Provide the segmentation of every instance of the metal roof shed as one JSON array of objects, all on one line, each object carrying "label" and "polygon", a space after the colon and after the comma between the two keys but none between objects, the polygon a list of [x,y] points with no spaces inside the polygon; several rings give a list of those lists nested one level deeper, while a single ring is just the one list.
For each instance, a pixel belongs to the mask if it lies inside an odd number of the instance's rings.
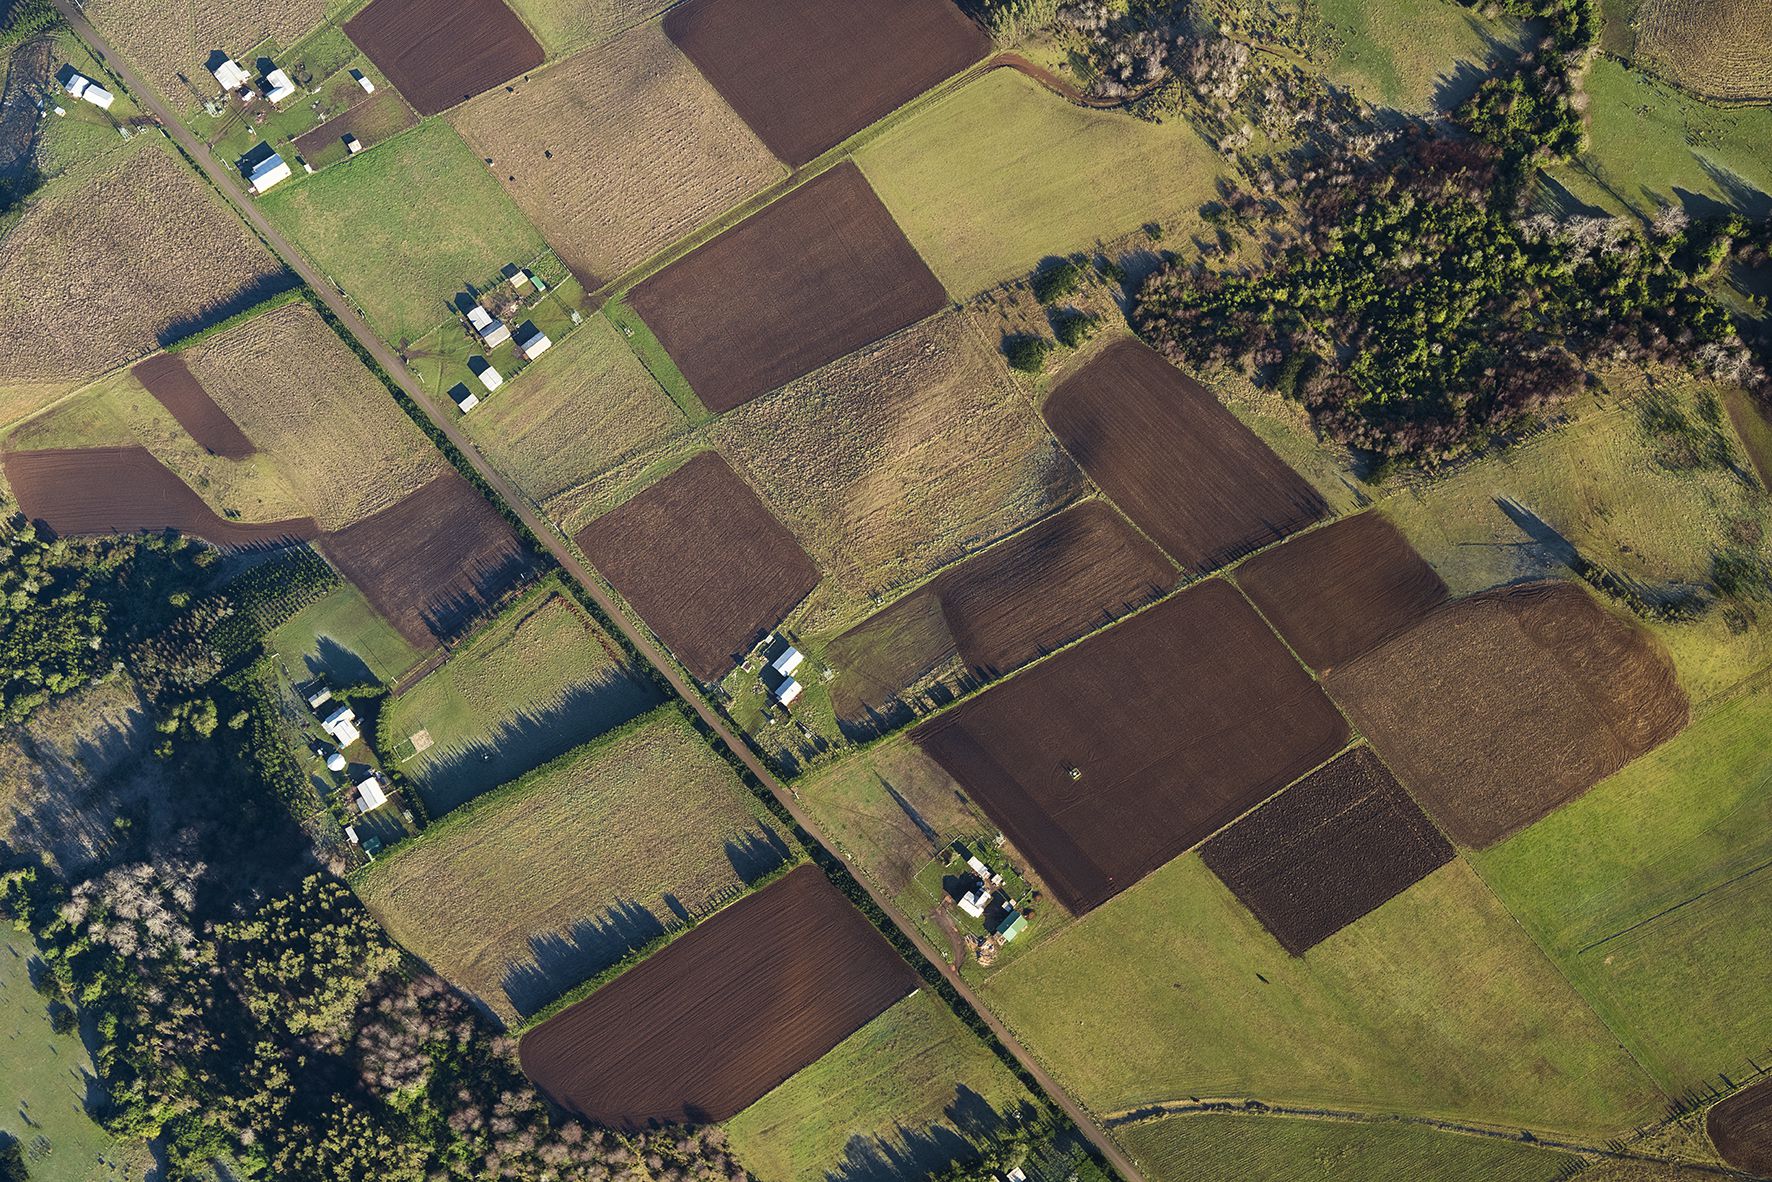
[{"label": "metal roof shed", "polygon": [[804,661],[804,655],[796,647],[790,646],[772,662],[771,667],[775,672],[785,677],[793,675]]}]

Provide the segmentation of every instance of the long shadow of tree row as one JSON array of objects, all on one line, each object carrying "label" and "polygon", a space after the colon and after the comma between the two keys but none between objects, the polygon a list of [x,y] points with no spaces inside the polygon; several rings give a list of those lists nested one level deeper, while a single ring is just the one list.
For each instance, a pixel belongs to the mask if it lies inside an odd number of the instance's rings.
[{"label": "long shadow of tree row", "polygon": [[985,1098],[965,1085],[957,1085],[955,1099],[944,1109],[943,1121],[918,1129],[900,1125],[884,1136],[852,1136],[838,1165],[826,1175],[827,1182],[905,1182],[930,1176],[974,1157],[976,1145],[1013,1119],[1031,1120],[1035,1111],[1025,1103],[1000,1111],[993,1108]]}]

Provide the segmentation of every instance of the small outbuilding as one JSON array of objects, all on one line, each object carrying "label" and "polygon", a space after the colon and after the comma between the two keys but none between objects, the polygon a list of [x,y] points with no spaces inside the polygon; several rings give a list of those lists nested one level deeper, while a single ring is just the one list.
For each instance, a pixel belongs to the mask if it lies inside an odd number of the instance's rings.
[{"label": "small outbuilding", "polygon": [[476,304],[466,313],[470,325],[487,348],[494,348],[511,338],[510,329],[501,321],[493,316],[482,306]]},{"label": "small outbuilding", "polygon": [[790,645],[786,650],[776,657],[770,667],[778,674],[784,677],[792,676],[804,661],[804,655],[795,647]]},{"label": "small outbuilding", "polygon": [[231,58],[225,58],[211,70],[213,74],[225,93],[231,93],[248,86],[250,79],[249,73]]},{"label": "small outbuilding", "polygon": [[322,722],[322,729],[334,738],[341,748],[348,747],[362,736],[356,724],[356,716],[351,706],[340,704]]},{"label": "small outbuilding", "polygon": [[789,706],[802,695],[803,687],[796,679],[788,677],[774,690],[774,695],[779,703],[784,707]]},{"label": "small outbuilding", "polygon": [[108,110],[112,105],[114,97],[110,92],[91,79],[77,73],[71,73],[63,88],[70,96],[81,99],[101,109]]},{"label": "small outbuilding", "polygon": [[518,342],[517,351],[525,360],[532,361],[551,347],[551,341],[546,335],[532,325],[526,325],[532,335]]},{"label": "small outbuilding", "polygon": [[332,700],[331,691],[326,686],[321,686],[308,695],[307,700],[310,708],[317,711],[324,705]]},{"label": "small outbuilding", "polygon": [[265,77],[266,97],[271,103],[278,104],[295,95],[298,89],[285,71],[281,69],[272,69]]},{"label": "small outbuilding", "polygon": [[502,375],[488,363],[485,368],[478,373],[478,378],[488,392],[494,391],[500,387],[503,383]]},{"label": "small outbuilding", "polygon": [[253,168],[249,176],[249,190],[256,195],[263,193],[292,174],[289,165],[278,155],[274,153]]},{"label": "small outbuilding", "polygon": [[1026,930],[1027,924],[1026,918],[1019,910],[1012,908],[1007,911],[995,930],[995,935],[1005,943],[1012,941]]},{"label": "small outbuilding", "polygon": [[349,154],[354,155],[363,150],[363,143],[353,134],[347,133],[343,135],[342,140]]},{"label": "small outbuilding", "polygon": [[988,888],[980,884],[958,900],[958,906],[966,914],[976,919],[982,919],[990,900],[990,894]]},{"label": "small outbuilding", "polygon": [[376,88],[374,82],[359,69],[353,68],[348,72],[366,94],[373,94]]},{"label": "small outbuilding", "polygon": [[360,813],[367,813],[387,803],[388,799],[382,784],[376,775],[372,774],[356,785],[356,792],[359,799],[358,809]]}]

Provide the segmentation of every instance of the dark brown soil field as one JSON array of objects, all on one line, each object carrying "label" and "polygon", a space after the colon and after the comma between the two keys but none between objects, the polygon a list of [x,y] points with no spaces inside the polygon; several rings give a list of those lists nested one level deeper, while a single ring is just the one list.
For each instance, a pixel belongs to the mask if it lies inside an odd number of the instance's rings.
[{"label": "dark brown soil field", "polygon": [[1124,341],[1112,344],[1053,390],[1042,409],[1046,420],[1075,459],[1131,519],[1189,571],[1204,574],[1320,519],[1327,511],[1325,500],[1207,391],[1140,342]]},{"label": "dark brown soil field", "polygon": [[1182,593],[960,705],[913,731],[913,737],[986,810],[1069,910],[1081,915],[1129,886],[1338,751],[1347,739],[1347,723],[1234,587],[1215,579]]},{"label": "dark brown soil field", "polygon": [[[1091,501],[1047,518],[1030,529],[961,563],[835,640],[827,654],[840,673],[831,690],[845,723],[855,724],[895,713],[896,697],[930,669],[957,655],[974,679],[987,680],[1001,676],[1138,608],[1172,589],[1179,575],[1161,553],[1103,502]],[[918,627],[915,622],[933,614],[942,620],[944,628]],[[920,640],[927,648],[916,652],[911,645]]]},{"label": "dark brown soil field", "polygon": [[1384,516],[1369,511],[1293,539],[1250,560],[1236,570],[1234,578],[1304,660],[1320,672],[1345,663],[1414,625],[1447,598],[1447,586]]},{"label": "dark brown soil field", "polygon": [[530,571],[531,560],[514,531],[470,483],[450,470],[397,503],[322,539],[321,548],[328,558],[411,643],[422,648],[454,638]]},{"label": "dark brown soil field", "polygon": [[635,287],[626,298],[653,331],[702,401],[715,412],[726,411],[936,312],[948,303],[945,290],[904,236],[855,164],[847,161],[798,188]]},{"label": "dark brown soil field", "polygon": [[392,91],[382,89],[358,102],[351,109],[328,120],[291,141],[297,152],[307,163],[319,168],[348,157],[350,153],[342,138],[347,134],[353,135],[366,149],[416,124],[416,120],[410,108]]},{"label": "dark brown soil field", "polygon": [[914,972],[815,867],[803,864],[773,885],[738,902],[526,1035],[518,1046],[523,1071],[560,1106],[589,1121],[631,1130],[656,1120],[698,1124],[730,1118],[833,1047],[920,984]]},{"label": "dark brown soil field", "polygon": [[1718,1152],[1726,1162],[1738,1169],[1759,1176],[1772,1176],[1772,1082],[1762,1082],[1739,1092],[1714,1106],[1707,1115],[1706,1124],[1708,1133]]},{"label": "dark brown soil field", "polygon": [[1361,747],[1342,755],[1207,841],[1201,850],[1204,862],[1288,951],[1297,956],[1362,917],[1452,859],[1454,850],[1369,748]]},{"label": "dark brown soil field", "polygon": [[239,427],[211,397],[178,354],[160,354],[136,364],[130,372],[201,446],[217,456],[234,459],[250,456],[257,450]]},{"label": "dark brown soil field", "polygon": [[57,534],[107,534],[174,529],[225,548],[248,548],[315,539],[319,531],[313,519],[303,518],[267,523],[235,522],[220,517],[187,485],[144,448],[127,446],[10,453],[3,458],[6,475],[25,517],[43,522]]},{"label": "dark brown soil field", "polygon": [[347,36],[372,59],[410,104],[424,115],[433,115],[541,64],[545,53],[521,20],[500,0],[374,0],[344,25]]},{"label": "dark brown soil field", "polygon": [[978,62],[991,51],[991,40],[949,0],[694,0],[670,10],[664,21],[665,31],[779,159],[794,167],[806,163],[948,77]]},{"label": "dark brown soil field", "polygon": [[817,585],[820,573],[800,545],[717,453],[704,452],[620,507],[586,526],[575,538],[581,549],[694,675],[709,683],[717,680]]},{"label": "dark brown soil field", "polygon": [[1689,709],[1666,653],[1647,632],[1610,614],[1576,584],[1539,583],[1501,589],[1445,604],[1417,626],[1329,675],[1326,684],[1357,725],[1445,831],[1462,844],[1481,849],[1541,818],[1685,727]]}]

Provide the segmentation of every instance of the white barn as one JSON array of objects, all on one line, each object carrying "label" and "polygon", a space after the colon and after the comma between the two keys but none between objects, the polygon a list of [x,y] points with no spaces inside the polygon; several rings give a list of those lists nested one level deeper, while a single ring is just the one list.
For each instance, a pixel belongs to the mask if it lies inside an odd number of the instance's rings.
[{"label": "white barn", "polygon": [[256,195],[264,193],[271,187],[290,176],[291,170],[288,164],[278,154],[273,154],[253,168],[249,176],[249,190]]},{"label": "white barn", "polygon": [[533,334],[528,339],[518,343],[517,348],[519,353],[525,360],[532,361],[551,347],[551,340],[539,330],[535,330]]},{"label": "white barn", "polygon": [[265,79],[267,85],[266,98],[275,105],[297,94],[297,88],[287,73],[280,68],[270,70]]},{"label": "white barn", "polygon": [[231,93],[248,85],[250,81],[250,74],[231,58],[227,58],[211,71],[225,93]]},{"label": "white barn", "polygon": [[471,326],[487,348],[494,348],[511,338],[510,330],[503,322],[493,316],[483,307],[477,304],[467,312],[467,318]]}]

